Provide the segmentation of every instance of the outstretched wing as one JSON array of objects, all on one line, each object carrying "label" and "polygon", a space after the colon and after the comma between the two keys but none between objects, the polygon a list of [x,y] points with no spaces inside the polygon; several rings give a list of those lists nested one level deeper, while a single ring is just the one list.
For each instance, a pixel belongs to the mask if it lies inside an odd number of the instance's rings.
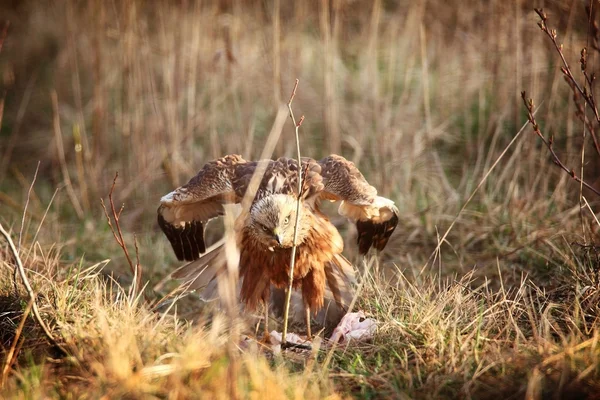
[{"label": "outstretched wing", "polygon": [[[200,254],[205,252],[204,230],[208,221],[224,214],[223,205],[229,203],[240,203],[250,185],[253,174],[258,171],[259,161],[247,161],[237,155],[229,155],[208,163],[187,183],[161,198],[161,204],[158,209],[158,224],[169,240],[178,259],[192,261],[198,259]],[[254,202],[268,195],[279,193],[297,195],[297,177],[298,165],[295,160],[282,157],[276,160],[265,160],[264,171],[253,200]],[[302,161],[303,175],[302,197],[307,198],[319,192],[322,188],[319,164],[310,158]]]},{"label": "outstretched wing", "polygon": [[186,184],[169,193],[161,198],[158,210],[158,224],[170,242],[176,255],[179,260],[193,261],[199,258],[200,254],[206,252],[206,246],[204,236],[204,231],[207,221],[224,214],[223,204],[239,202],[245,191],[250,178],[256,167],[256,162],[248,162],[238,155],[229,155],[222,158],[209,162]]},{"label": "outstretched wing", "polygon": [[319,198],[342,202],[337,212],[355,222],[358,232],[357,242],[360,254],[366,254],[371,247],[380,251],[384,249],[390,237],[398,223],[398,210],[393,201],[383,197],[377,196],[377,190],[367,182],[362,174],[353,163],[338,155],[331,155],[319,161],[324,188]]}]

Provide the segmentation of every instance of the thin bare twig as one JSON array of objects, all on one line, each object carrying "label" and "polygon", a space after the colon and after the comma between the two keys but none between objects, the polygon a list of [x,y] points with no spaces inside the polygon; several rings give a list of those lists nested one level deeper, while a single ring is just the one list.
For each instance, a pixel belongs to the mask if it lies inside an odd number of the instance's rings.
[{"label": "thin bare twig", "polygon": [[[591,47],[600,53],[600,28],[596,20],[595,15],[596,17],[597,8],[593,8],[593,2],[590,0],[590,4],[585,6],[586,12],[588,15],[588,29],[591,30],[591,36],[592,42]],[[588,33],[588,40],[590,35]]]},{"label": "thin bare twig", "polygon": [[[587,104],[585,101],[580,114],[580,119],[582,122],[582,136],[580,164],[580,169],[579,171],[582,182],[584,179],[585,154],[586,134],[586,129],[593,132],[593,124],[587,124],[588,120],[586,110]],[[586,38],[586,47],[583,48],[580,53],[580,66],[585,78],[583,86],[584,86],[584,91],[589,84],[590,92],[593,94],[592,80],[590,80],[586,72],[587,64],[587,46],[589,46],[589,33],[591,13],[588,16],[588,26]],[[583,183],[580,181],[579,188],[579,214],[582,232],[582,237],[585,243],[587,242],[586,235],[586,226],[584,222],[583,207]],[[573,89],[574,86],[570,86],[575,94],[576,93]]]},{"label": "thin bare twig", "polygon": [[[42,226],[52,205],[55,198],[58,192],[61,188],[62,187],[59,187],[55,189],[55,190],[46,208],[44,213],[41,218],[36,231],[30,243],[35,244],[36,241]],[[25,259],[27,260],[29,257],[31,253],[32,249],[32,247],[30,247]]]},{"label": "thin bare twig", "polygon": [[295,258],[297,247],[297,237],[300,211],[302,180],[302,171],[299,136],[299,128],[304,120],[304,116],[301,116],[300,120],[296,123],[292,108],[292,104],[300,80],[296,79],[294,87],[288,103],[289,114],[295,128],[295,136],[297,153],[298,171],[298,178],[297,180],[298,186],[296,214],[293,237],[293,243],[291,255],[289,277],[289,284],[286,293],[286,297],[284,307],[284,322],[282,334],[282,344],[286,344],[286,338],[288,326],[289,307],[290,305],[293,286]]},{"label": "thin bare twig", "polygon": [[34,316],[35,316],[36,320],[43,330],[48,339],[54,346],[65,354],[67,354],[66,350],[62,347],[54,337],[42,318],[36,302],[36,297],[34,292],[25,273],[25,270],[14,243],[9,235],[0,222],[0,232],[4,237],[7,242],[12,253],[21,278],[28,294],[29,298],[33,303],[32,307]]},{"label": "thin bare twig", "polygon": [[552,157],[555,164],[568,174],[575,180],[596,194],[600,196],[600,191],[581,179],[575,172],[573,169],[569,169],[560,159],[554,150],[553,145],[553,137],[546,139],[542,133],[536,120],[534,114],[534,104],[532,99],[526,99],[526,91],[522,91],[521,96],[522,98],[528,113],[528,120],[532,127],[535,134],[541,139],[543,143],[548,149]]},{"label": "thin bare twig", "polygon": [[589,204],[589,203],[585,197],[583,197],[583,200],[586,206],[590,212],[596,223],[600,228],[600,222],[598,219],[598,218],[594,212]]},{"label": "thin bare twig", "polygon": [[[109,213],[102,198],[100,201],[109,226],[118,245],[122,248],[131,271],[134,281],[133,293],[135,298],[137,295],[139,290],[141,290],[142,268],[139,259],[139,253],[136,239],[134,236],[134,244],[136,251],[136,261],[135,265],[131,258],[126,244],[124,239],[119,220],[124,207],[124,203],[118,211],[118,213],[113,200],[113,194],[118,176],[118,171],[114,177],[112,185],[108,195],[112,216],[114,220],[114,226]],[[146,298],[145,293],[144,296]]]},{"label": "thin bare twig", "polygon": [[[600,124],[600,115],[593,94],[592,85],[596,78],[595,74],[589,75],[587,72],[587,49],[583,48],[581,52],[580,64],[582,73],[586,84],[590,87],[589,92],[585,85],[582,87],[576,80],[567,62],[563,52],[563,45],[558,43],[556,30],[548,28],[547,23],[548,18],[543,9],[533,8],[541,20],[538,25],[543,32],[549,37],[560,57],[563,64],[561,71],[569,84],[575,93],[577,92],[590,107],[598,124]],[[600,145],[593,127],[585,122],[586,120],[585,112],[583,112],[581,117],[591,134],[596,152],[600,155]],[[581,114],[581,107],[578,107]]]},{"label": "thin bare twig", "polygon": [[17,247],[20,253],[21,248],[22,238],[26,215],[27,215],[27,211],[32,191],[37,178],[37,175],[39,171],[40,162],[39,160],[31,183],[29,188],[22,216],[21,226],[20,228],[18,242],[18,247]]},{"label": "thin bare twig", "polygon": [[[20,254],[21,251],[21,246],[24,227],[28,208],[32,190],[36,181],[38,172],[39,171],[40,161],[38,161],[34,175],[34,176],[30,185],[29,188],[24,208],[22,216],[22,219],[19,233],[17,249]],[[15,268],[13,275],[13,282],[15,294],[18,294],[17,275],[17,269]]]}]

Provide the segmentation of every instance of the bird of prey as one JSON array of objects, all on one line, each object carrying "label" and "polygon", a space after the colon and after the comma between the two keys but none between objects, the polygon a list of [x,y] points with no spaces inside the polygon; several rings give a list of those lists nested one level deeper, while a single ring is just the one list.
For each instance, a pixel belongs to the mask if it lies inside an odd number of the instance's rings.
[{"label": "bird of prey", "polygon": [[171,276],[178,278],[195,277],[189,289],[198,289],[209,284],[225,267],[223,244],[206,253],[204,230],[208,221],[224,214],[224,204],[241,203],[249,188],[252,175],[262,166],[264,172],[250,205],[236,219],[234,226],[236,243],[239,250],[240,298],[247,310],[255,310],[260,303],[265,305],[265,336],[268,337],[268,304],[272,286],[285,289],[288,284],[298,197],[300,202],[293,284],[293,288],[301,291],[307,327],[307,336],[311,338],[310,315],[322,308],[326,297],[332,296],[338,306],[343,307],[354,273],[352,265],[342,256],[343,241],[337,229],[321,211],[319,205],[322,200],[340,202],[338,213],[356,223],[358,234],[357,242],[360,254],[366,254],[371,247],[379,251],[384,249],[398,222],[398,211],[393,201],[377,195],[377,190],[369,184],[353,163],[338,155],[331,155],[319,161],[304,157],[301,162],[301,190],[298,194],[298,164],[296,160],[282,157],[276,160],[247,161],[238,155],[229,155],[209,162],[187,183],[161,198],[158,210],[158,224],[170,242],[178,259],[193,262],[182,267]]}]

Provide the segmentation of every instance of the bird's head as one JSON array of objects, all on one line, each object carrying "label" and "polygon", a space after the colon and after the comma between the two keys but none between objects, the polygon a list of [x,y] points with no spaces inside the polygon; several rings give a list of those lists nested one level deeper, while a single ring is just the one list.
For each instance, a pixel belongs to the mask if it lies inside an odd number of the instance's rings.
[{"label": "bird's head", "polygon": [[[265,197],[257,201],[250,210],[250,227],[253,231],[256,238],[272,251],[277,248],[289,248],[293,247],[294,226],[296,218],[297,201],[295,197],[283,194],[277,194]],[[300,215],[297,238],[297,244],[302,243],[307,233],[307,226],[303,222],[303,216],[304,214],[302,204],[300,210]]]}]

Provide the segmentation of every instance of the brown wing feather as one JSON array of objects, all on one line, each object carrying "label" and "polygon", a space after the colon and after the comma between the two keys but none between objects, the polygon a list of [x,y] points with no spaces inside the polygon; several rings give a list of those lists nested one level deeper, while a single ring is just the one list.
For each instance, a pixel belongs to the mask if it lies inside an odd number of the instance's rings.
[{"label": "brown wing feather", "polygon": [[371,220],[361,221],[363,220],[356,220],[356,225],[358,233],[357,242],[360,254],[366,254],[371,247],[374,247],[376,250],[381,251],[386,247],[388,241],[396,227],[399,221],[397,209],[394,208],[394,210],[390,215],[391,218],[378,223]]},{"label": "brown wing feather", "polygon": [[318,162],[321,166],[324,188],[320,198],[335,201],[342,201],[338,210],[340,214],[355,222],[358,232],[357,242],[360,254],[366,254],[372,246],[379,251],[383,250],[398,223],[398,210],[392,201],[383,197],[377,196],[377,190],[367,182],[362,174],[353,163],[338,155],[331,155]]},{"label": "brown wing feather", "polygon": [[[254,161],[248,162],[238,155],[230,155],[208,162],[188,183],[162,197],[157,218],[159,226],[170,242],[176,255],[179,260],[193,261],[206,251],[204,236],[205,227],[208,221],[224,214],[223,204],[240,202],[244,196],[259,162]],[[297,177],[298,165],[295,160],[282,157],[275,161],[269,160],[255,197],[254,201],[274,193],[297,194]],[[321,166],[311,158],[302,161],[303,171],[303,183],[302,194],[304,198],[314,195],[322,190]]]},{"label": "brown wing feather", "polygon": [[[256,201],[263,197],[273,194],[288,194],[297,196],[298,192],[298,160],[282,157],[269,163],[266,169],[258,191],[255,198]],[[308,158],[302,158],[302,182],[301,195],[303,199],[309,198],[322,191],[323,187],[321,172],[321,167],[315,160]]]},{"label": "brown wing feather", "polygon": [[343,157],[338,155],[331,155],[324,158],[318,162],[321,166],[321,174],[323,178],[324,187],[323,191],[334,199],[347,201],[356,205],[370,205],[374,200],[377,195],[377,190],[369,184],[353,162],[347,160]]},{"label": "brown wing feather", "polygon": [[204,231],[207,221],[224,214],[223,204],[238,202],[241,194],[245,192],[247,176],[252,174],[256,163],[249,163],[240,156],[236,155],[229,155],[207,163],[189,182],[163,197],[157,212],[157,220],[160,227],[170,242],[176,255],[179,260],[194,261],[207,250],[204,238]]}]

